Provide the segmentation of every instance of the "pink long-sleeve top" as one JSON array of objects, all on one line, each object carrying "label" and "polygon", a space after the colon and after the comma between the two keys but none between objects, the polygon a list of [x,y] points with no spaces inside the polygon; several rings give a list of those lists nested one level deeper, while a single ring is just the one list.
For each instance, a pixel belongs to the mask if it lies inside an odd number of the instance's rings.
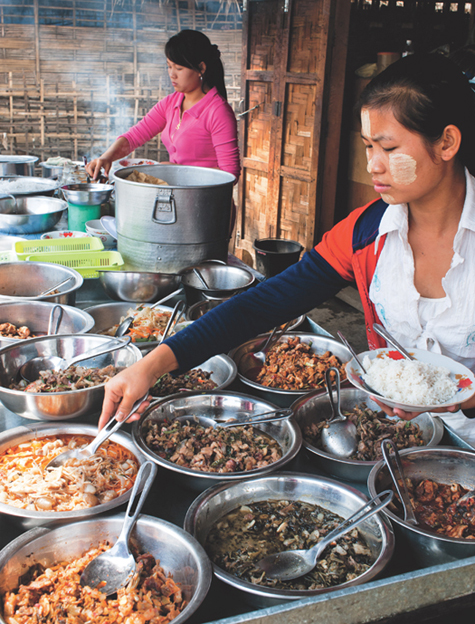
[{"label": "pink long-sleeve top", "polygon": [[177,164],[218,168],[239,177],[240,172],[239,151],[237,143],[237,125],[235,116],[231,107],[214,86],[201,100],[184,112],[180,124],[180,112],[184,94],[176,92],[166,97],[155,105],[143,119],[121,136],[127,139],[132,151],[142,145],[161,132],[161,139],[169,154],[170,162]]}]

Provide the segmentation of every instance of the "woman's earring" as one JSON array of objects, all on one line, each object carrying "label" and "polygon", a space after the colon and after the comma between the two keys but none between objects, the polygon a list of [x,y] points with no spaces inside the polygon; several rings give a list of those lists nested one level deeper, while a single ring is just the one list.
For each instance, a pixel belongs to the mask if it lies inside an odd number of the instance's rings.
[{"label": "woman's earring", "polygon": [[203,77],[201,73],[200,76],[200,80],[203,80]]}]

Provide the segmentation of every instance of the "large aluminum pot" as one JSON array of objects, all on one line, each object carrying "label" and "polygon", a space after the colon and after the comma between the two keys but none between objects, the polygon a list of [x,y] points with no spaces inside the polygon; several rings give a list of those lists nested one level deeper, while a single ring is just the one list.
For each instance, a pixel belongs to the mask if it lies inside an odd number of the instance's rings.
[{"label": "large aluminum pot", "polygon": [[249,395],[215,390],[207,392],[192,392],[184,394],[177,393],[152,404],[143,414],[140,420],[134,423],[133,430],[134,441],[145,455],[160,466],[172,472],[179,481],[189,488],[200,491],[220,482],[234,482],[248,477],[266,474],[281,469],[292,461],[298,453],[302,442],[300,430],[292,419],[256,424],[256,428],[275,439],[281,448],[282,456],[279,460],[267,466],[243,472],[225,473],[197,471],[162,458],[148,447],[145,441],[144,424],[148,422],[160,422],[164,420],[172,420],[178,416],[190,414],[218,419],[233,418],[236,413],[248,412],[250,416],[273,410],[275,406]]},{"label": "large aluminum pot", "polygon": [[[128,269],[174,273],[211,257],[226,261],[229,232],[233,185],[235,178],[232,174],[211,168],[174,165],[145,165],[120,169],[111,176],[115,182],[116,222],[118,238],[118,248]],[[125,180],[133,171],[145,173],[165,181],[168,185],[147,184]]]},{"label": "large aluminum pot", "polygon": [[17,235],[32,234],[52,230],[61,218],[64,212],[68,207],[67,202],[57,198],[36,196],[37,197],[6,197],[0,198],[0,232]]},{"label": "large aluminum pot", "polygon": [[[68,359],[100,346],[109,346],[114,339],[110,337],[91,334],[67,334],[65,335],[40,337],[9,346],[0,350],[0,401],[11,411],[27,419],[56,421],[81,417],[100,412],[104,396],[104,384],[77,390],[48,393],[26,392],[9,388],[10,385],[18,381],[20,367],[35,356],[57,356]],[[134,345],[130,344],[121,349],[84,362],[84,364],[100,368],[110,365],[129,367],[143,357],[141,353]]]},{"label": "large aluminum pot", "polygon": [[[0,302],[26,300],[45,301],[75,306],[76,293],[83,283],[83,278],[76,270],[51,263],[35,262],[24,262],[17,262],[0,264]],[[59,293],[40,297],[38,295],[45,290],[54,286],[69,277],[72,277],[71,281],[61,287]]]},{"label": "large aluminum pot", "polygon": [[[303,445],[307,451],[309,458],[314,461],[329,474],[338,478],[354,482],[366,482],[372,468],[376,465],[377,461],[364,461],[334,456],[313,445],[305,438],[305,430],[310,425],[330,418],[332,414],[328,394],[319,391],[305,395],[291,405],[296,420],[302,430],[303,440]],[[426,412],[418,415],[412,422],[416,423],[420,428],[425,445],[430,447],[435,446],[441,441],[444,431],[444,426],[442,420],[436,416]],[[365,403],[372,410],[378,412],[381,408],[369,398],[367,393],[355,388],[342,388],[340,394],[341,408],[343,412],[352,410],[358,405]],[[336,402],[336,392],[334,392],[334,399]]]},{"label": "large aluminum pot", "polygon": [[[449,484],[457,483],[469,490],[475,489],[475,453],[469,450],[447,447],[408,449],[400,451],[401,459],[405,476],[418,482],[423,479],[429,479],[440,483]],[[398,537],[415,559],[418,566],[426,567],[450,562],[467,557],[475,556],[475,539],[451,538],[407,523],[399,516],[386,508],[382,511],[395,525]],[[368,487],[371,497],[391,487],[392,481],[384,461],[380,461],[372,469],[368,478]]]},{"label": "large aluminum pot", "polygon": [[[24,509],[0,502],[0,513],[10,519],[16,526],[25,530],[47,524],[50,526],[67,524],[79,520],[83,520],[115,509],[123,505],[129,500],[131,490],[107,502],[92,507],[60,512],[54,511],[40,511],[29,509]],[[20,426],[0,433],[0,455],[4,454],[11,448],[21,444],[25,444],[35,439],[67,435],[86,435],[94,438],[97,434],[97,426],[80,423],[33,423],[29,426]],[[118,431],[110,436],[111,441],[120,445],[133,454],[140,465],[147,460],[133,442],[130,435],[122,431]]]},{"label": "large aluminum pot", "polygon": [[[274,500],[298,501],[319,505],[347,519],[368,500],[362,493],[351,487],[325,477],[291,472],[281,472],[233,483],[217,485],[205,491],[192,503],[185,517],[184,528],[188,531],[203,545],[213,524],[228,513],[241,506],[261,501]],[[313,590],[287,590],[264,587],[242,580],[214,565],[214,573],[219,579],[235,588],[241,590],[243,599],[258,607],[267,607],[291,600],[296,600],[324,593],[328,593],[367,582],[380,575],[391,559],[394,548],[394,535],[390,525],[380,514],[376,514],[358,527],[375,559],[373,565],[364,573],[351,581],[332,587]]]},{"label": "large aluminum pot", "polygon": [[59,186],[59,182],[55,180],[31,176],[21,176],[12,175],[0,177],[0,196],[9,194],[17,197],[43,195],[51,196]]},{"label": "large aluminum pot", "polygon": [[[71,526],[53,528],[45,527],[34,529],[19,537],[8,545],[0,553],[0,584],[2,591],[11,591],[18,587],[19,579],[27,569],[36,563],[40,563],[46,567],[51,567],[60,562],[71,561],[83,555],[88,549],[96,546],[105,541],[114,543],[117,539],[124,522],[124,514],[116,514],[112,516],[96,518],[78,522]],[[203,549],[196,540],[182,529],[161,519],[141,514],[132,532],[131,536],[142,553],[150,553],[159,561],[166,574],[171,573],[175,581],[180,583],[184,597],[188,603],[181,613],[173,619],[174,624],[182,624],[193,614],[203,601],[209,589],[212,577],[211,565]],[[0,616],[0,623],[6,624],[6,620]]]},{"label": "large aluminum pot", "polygon": [[[47,333],[51,311],[56,304],[40,301],[17,302],[10,302],[0,303],[0,324],[8,322],[18,326],[27,326],[34,335],[43,335]],[[94,324],[94,320],[87,312],[75,307],[62,305],[63,313],[61,322],[58,328],[58,334],[86,333],[91,330]],[[18,344],[18,338],[6,338],[0,335],[0,348],[12,344]]]},{"label": "large aluminum pot", "polygon": [[38,160],[38,157],[27,155],[0,155],[0,176],[16,175],[23,176],[34,176],[34,167]]}]

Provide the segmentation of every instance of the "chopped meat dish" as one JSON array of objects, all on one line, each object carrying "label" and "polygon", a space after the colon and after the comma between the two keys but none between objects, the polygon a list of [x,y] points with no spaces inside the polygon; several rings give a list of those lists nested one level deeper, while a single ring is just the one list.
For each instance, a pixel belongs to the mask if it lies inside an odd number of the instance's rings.
[{"label": "chopped meat dish", "polygon": [[144,423],[142,433],[146,445],[160,457],[184,467],[204,472],[230,473],[251,470],[267,466],[282,457],[282,451],[276,440],[251,426],[242,426],[223,428],[204,427],[190,419],[184,423],[178,420],[155,422],[149,420]]},{"label": "chopped meat dish", "polygon": [[[129,317],[133,317],[134,321],[125,335],[131,336],[132,342],[140,343],[143,342],[156,342],[161,338],[171,315],[171,312],[155,309],[142,305],[135,309],[131,308],[126,312],[125,316],[121,317],[119,322],[111,327],[100,332],[101,334],[115,336],[117,329],[122,321]],[[173,335],[173,331],[168,335]]]},{"label": "chopped meat dish", "polygon": [[346,379],[345,369],[336,356],[328,351],[322,354],[317,354],[312,351],[311,345],[301,342],[299,337],[297,336],[286,341],[278,342],[276,346],[272,347],[266,356],[266,360],[264,365],[257,375],[257,381],[265,386],[289,390],[304,390],[318,387],[324,384],[326,368],[335,367],[339,370],[341,380]]},{"label": "chopped meat dish", "polygon": [[25,380],[9,385],[11,389],[37,393],[73,391],[97,386],[106,382],[125,368],[109,365],[101,369],[93,368],[87,368],[79,366],[71,366],[61,371],[46,370],[40,372],[40,377],[36,381],[29,383]]},{"label": "chopped meat dish", "polygon": [[109,440],[102,444],[95,455],[83,460],[70,459],[61,467],[45,469],[48,463],[55,457],[68,450],[84,447],[92,441],[92,436],[67,434],[34,439],[10,448],[0,456],[0,502],[23,509],[62,512],[91,507],[108,502],[123,494],[133,486],[138,469],[138,463],[134,455],[124,447]]},{"label": "chopped meat dish", "polygon": [[70,562],[62,562],[46,568],[40,562],[32,566],[24,576],[19,579],[20,585],[16,590],[7,592],[2,596],[3,614],[7,624],[84,624],[94,622],[94,624],[164,624],[174,619],[188,605],[183,597],[181,587],[173,579],[171,573],[167,576],[157,560],[150,553],[139,555],[133,552],[137,563],[136,571],[128,585],[107,598],[98,588],[83,587],[80,583],[80,577],[87,564],[100,554],[111,547],[106,543],[89,550],[82,556]]},{"label": "chopped meat dish", "polygon": [[256,564],[266,556],[287,550],[308,549],[313,546],[345,519],[338,515],[317,505],[294,501],[281,500],[277,501],[270,500],[243,505],[227,514],[213,524],[206,540],[205,548],[212,561],[221,568],[243,580],[267,587],[290,590],[311,590],[333,586],[350,581],[364,573],[374,562],[375,558],[357,529],[353,529],[328,546],[319,557],[316,567],[308,574],[300,578],[288,581],[283,581],[266,577],[265,573]]},{"label": "chopped meat dish", "polygon": [[[351,411],[342,410],[343,414],[356,425],[357,450],[349,459],[364,461],[377,461],[382,458],[381,441],[385,439],[391,439],[399,450],[406,448],[425,445],[422,432],[416,423],[397,419],[391,419],[385,416],[383,412],[374,412],[364,403],[358,405]],[[321,448],[321,430],[328,426],[326,419],[306,426],[303,432],[305,439],[315,447]]]},{"label": "chopped meat dish", "polygon": [[182,391],[197,391],[201,390],[206,391],[215,389],[218,384],[210,379],[212,372],[204,371],[200,369],[193,369],[185,373],[174,377],[168,373],[161,376],[150,390],[150,394],[155,397],[164,397]]},{"label": "chopped meat dish", "polygon": [[0,336],[6,338],[10,338],[25,339],[37,337],[36,335],[32,334],[30,329],[26,326],[22,326],[18,327],[12,323],[6,322],[0,324]]},{"label": "chopped meat dish", "polygon": [[[406,485],[413,505],[416,518],[420,524],[421,528],[453,538],[475,539],[475,499],[471,497],[457,505],[457,501],[469,491],[458,483],[444,484],[426,478],[418,481],[406,478]],[[401,506],[397,498],[397,514],[402,515]],[[395,511],[393,503],[388,506]]]}]

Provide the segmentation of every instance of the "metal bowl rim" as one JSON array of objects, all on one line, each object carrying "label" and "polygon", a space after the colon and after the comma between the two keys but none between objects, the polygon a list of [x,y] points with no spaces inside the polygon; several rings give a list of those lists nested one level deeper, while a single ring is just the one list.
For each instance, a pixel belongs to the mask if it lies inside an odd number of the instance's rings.
[{"label": "metal bowl rim", "polygon": [[[312,590],[288,590],[263,587],[243,580],[227,572],[212,562],[214,573],[222,581],[242,591],[269,598],[303,598],[361,585],[357,580],[372,572],[373,568],[378,564],[378,569],[375,574],[380,573],[389,562],[394,552],[395,538],[390,521],[379,513],[372,517],[377,522],[381,533],[381,541],[382,545],[380,554],[368,570],[356,578],[332,587]],[[340,490],[349,491],[355,496],[361,499],[362,504],[368,501],[368,497],[359,490],[348,484],[344,484],[329,477],[298,472],[285,472],[272,473],[247,479],[246,483],[260,480],[269,479],[279,480],[288,478],[293,480],[318,481]],[[206,502],[212,499],[218,493],[239,484],[234,482],[228,483],[215,484],[197,496],[188,509],[184,521],[184,529],[194,536],[194,519],[199,508]]]},{"label": "metal bowl rim", "polygon": [[[61,205],[51,210],[45,211],[47,212],[37,213],[22,212],[16,213],[6,213],[2,212],[0,206],[0,216],[9,217],[43,217],[49,215],[56,214],[57,212],[61,212],[68,209],[68,205],[66,201],[59,198],[52,197],[46,196],[37,195],[29,197],[30,196],[15,198],[20,200],[20,201],[24,200],[29,203],[31,202],[36,203],[40,200],[46,200],[49,202],[53,202],[53,204],[61,204]],[[8,199],[8,197],[1,197],[0,199]],[[46,179],[44,178],[37,178],[40,179]],[[38,234],[42,234],[39,231]]]},{"label": "metal bowl rim", "polygon": [[[453,538],[423,529],[418,526],[411,525],[385,507],[382,511],[390,520],[402,526],[406,529],[411,531],[443,542],[459,544],[474,544],[474,539],[466,538]],[[440,446],[436,447],[421,447],[405,449],[398,452],[401,456],[426,452],[430,453],[442,451],[449,451],[452,453],[460,453],[468,456],[472,456],[475,462],[475,452],[467,449],[447,446]],[[380,460],[372,469],[368,477],[368,488],[371,496],[377,494],[375,487],[375,480],[381,469],[385,464],[384,460]]]},{"label": "metal bowl rim", "polygon": [[41,297],[35,296],[27,297],[29,296],[0,295],[0,301],[12,300],[13,301],[42,301],[50,297],[58,297],[69,294],[78,290],[83,285],[84,279],[77,271],[69,267],[43,262],[17,261],[19,262],[2,263],[0,266],[7,267],[7,266],[18,265],[26,268],[32,265],[53,269],[58,268],[71,275],[75,280],[75,284],[71,287],[59,293]]},{"label": "metal bowl rim", "polygon": [[292,417],[286,420],[295,439],[287,454],[283,455],[279,460],[264,467],[252,470],[229,473],[216,473],[194,470],[176,464],[160,457],[154,453],[144,442],[141,433],[143,423],[153,411],[162,404],[170,402],[180,398],[198,396],[229,396],[250,399],[260,403],[267,403],[272,410],[276,407],[271,403],[253,396],[231,391],[192,391],[185,393],[176,393],[152,402],[148,408],[142,413],[141,418],[133,423],[132,432],[132,437],[136,445],[145,456],[162,467],[185,476],[203,478],[212,481],[238,481],[271,472],[286,464],[296,457],[302,444],[302,437],[300,429]]}]

